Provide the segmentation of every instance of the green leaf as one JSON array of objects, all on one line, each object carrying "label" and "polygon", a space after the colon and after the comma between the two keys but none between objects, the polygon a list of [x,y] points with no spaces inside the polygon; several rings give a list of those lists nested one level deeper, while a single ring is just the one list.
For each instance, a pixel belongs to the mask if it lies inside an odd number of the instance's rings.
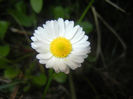
[{"label": "green leaf", "polygon": [[0,21],[0,39],[3,40],[5,36],[5,34],[8,28],[9,23],[6,21]]},{"label": "green leaf", "polygon": [[30,0],[30,3],[33,10],[37,13],[38,13],[42,10],[43,4],[43,0]]},{"label": "green leaf", "polygon": [[37,85],[40,86],[46,85],[45,84],[47,80],[46,76],[42,73],[36,76],[33,76],[32,78],[32,82]]},{"label": "green leaf", "polygon": [[58,17],[65,18],[69,19],[70,17],[69,12],[70,14],[70,9],[61,7],[62,6],[58,6],[53,8],[53,12],[55,19],[60,18]]},{"label": "green leaf", "polygon": [[92,32],[93,28],[93,25],[89,22],[79,22],[81,23],[77,23],[82,27],[83,27],[83,30],[87,33],[85,34],[90,34],[88,33]]},{"label": "green leaf", "polygon": [[55,80],[60,83],[64,83],[66,81],[67,77],[67,75],[62,72],[58,73],[57,72],[54,76],[54,80]]},{"label": "green leaf", "polygon": [[28,27],[33,26],[31,25],[36,24],[36,18],[35,14],[27,15],[26,12],[26,7],[24,2],[22,1],[20,2],[19,2],[15,5],[15,9],[9,9],[8,12],[16,21],[17,23],[23,26]]},{"label": "green leaf", "polygon": [[10,49],[9,45],[3,45],[5,46],[0,46],[0,57],[4,57],[7,56],[10,50]]},{"label": "green leaf", "polygon": [[0,69],[5,69],[9,67],[7,63],[2,56],[1,58],[0,56]]},{"label": "green leaf", "polygon": [[9,79],[13,79],[14,78],[19,74],[20,70],[19,69],[9,68],[5,70],[4,73],[4,77]]}]

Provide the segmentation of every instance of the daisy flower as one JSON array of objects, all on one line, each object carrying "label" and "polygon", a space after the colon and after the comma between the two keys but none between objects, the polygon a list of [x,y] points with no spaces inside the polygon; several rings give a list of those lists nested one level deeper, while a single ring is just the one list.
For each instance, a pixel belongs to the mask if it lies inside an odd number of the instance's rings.
[{"label": "daisy flower", "polygon": [[56,71],[54,72],[63,72],[67,74],[69,73],[69,69],[71,68],[73,70],[77,68],[77,67],[81,67],[81,63],[83,63],[84,59],[87,58],[88,55],[86,54],[90,53],[90,42],[88,41],[88,37],[83,30],[83,28],[78,25],[74,26],[74,21],[64,20],[61,18],[60,18],[57,20],[46,21],[46,24],[43,24],[43,27],[38,27],[37,30],[35,30],[31,39],[33,41],[30,46],[38,52],[38,55],[35,57],[40,60],[38,61],[42,64],[45,64],[46,68],[52,68]]}]

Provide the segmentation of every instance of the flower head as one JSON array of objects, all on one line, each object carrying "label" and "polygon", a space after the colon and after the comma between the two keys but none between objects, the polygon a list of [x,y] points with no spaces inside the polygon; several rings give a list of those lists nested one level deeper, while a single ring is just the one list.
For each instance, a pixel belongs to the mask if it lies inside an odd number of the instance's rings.
[{"label": "flower head", "polygon": [[33,42],[31,43],[31,47],[36,50],[39,54],[35,57],[40,60],[38,61],[42,64],[46,64],[46,68],[52,68],[57,72],[65,72],[66,74],[69,73],[69,68],[73,69],[73,70],[81,66],[81,64],[88,55],[86,54],[90,53],[90,42],[88,41],[88,37],[83,30],[79,25],[74,26],[74,21],[63,20],[62,18],[57,19],[59,20],[55,20],[47,21],[46,24],[43,24],[43,27],[38,27],[35,31],[31,39]]}]

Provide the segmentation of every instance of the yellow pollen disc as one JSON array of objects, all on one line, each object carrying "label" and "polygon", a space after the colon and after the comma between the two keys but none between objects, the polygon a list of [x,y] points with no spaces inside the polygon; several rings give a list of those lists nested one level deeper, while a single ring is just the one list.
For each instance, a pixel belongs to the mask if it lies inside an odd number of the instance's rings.
[{"label": "yellow pollen disc", "polygon": [[50,50],[53,55],[60,58],[63,58],[68,56],[72,50],[72,46],[69,40],[63,37],[59,37],[55,39],[51,42],[50,46]]}]

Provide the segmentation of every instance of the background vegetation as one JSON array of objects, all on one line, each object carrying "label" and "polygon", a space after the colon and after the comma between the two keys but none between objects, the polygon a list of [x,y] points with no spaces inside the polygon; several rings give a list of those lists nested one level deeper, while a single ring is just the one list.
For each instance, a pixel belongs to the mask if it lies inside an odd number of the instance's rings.
[{"label": "background vegetation", "polygon": [[[132,11],[133,11],[131,0],[93,0],[0,0],[0,99],[42,99],[43,96],[47,99],[132,99],[133,97],[133,57],[132,50],[133,52],[133,25],[132,21],[133,15]],[[36,53],[30,46],[30,37],[34,31],[38,26],[42,26],[46,20],[56,19],[60,17],[65,19],[74,20],[76,24],[80,24],[83,28],[87,35],[89,35],[89,41],[91,42],[92,52],[82,65],[82,67],[72,71],[70,75],[66,75],[62,73],[51,75],[53,71],[46,69],[44,65],[39,64],[35,57]]]}]

